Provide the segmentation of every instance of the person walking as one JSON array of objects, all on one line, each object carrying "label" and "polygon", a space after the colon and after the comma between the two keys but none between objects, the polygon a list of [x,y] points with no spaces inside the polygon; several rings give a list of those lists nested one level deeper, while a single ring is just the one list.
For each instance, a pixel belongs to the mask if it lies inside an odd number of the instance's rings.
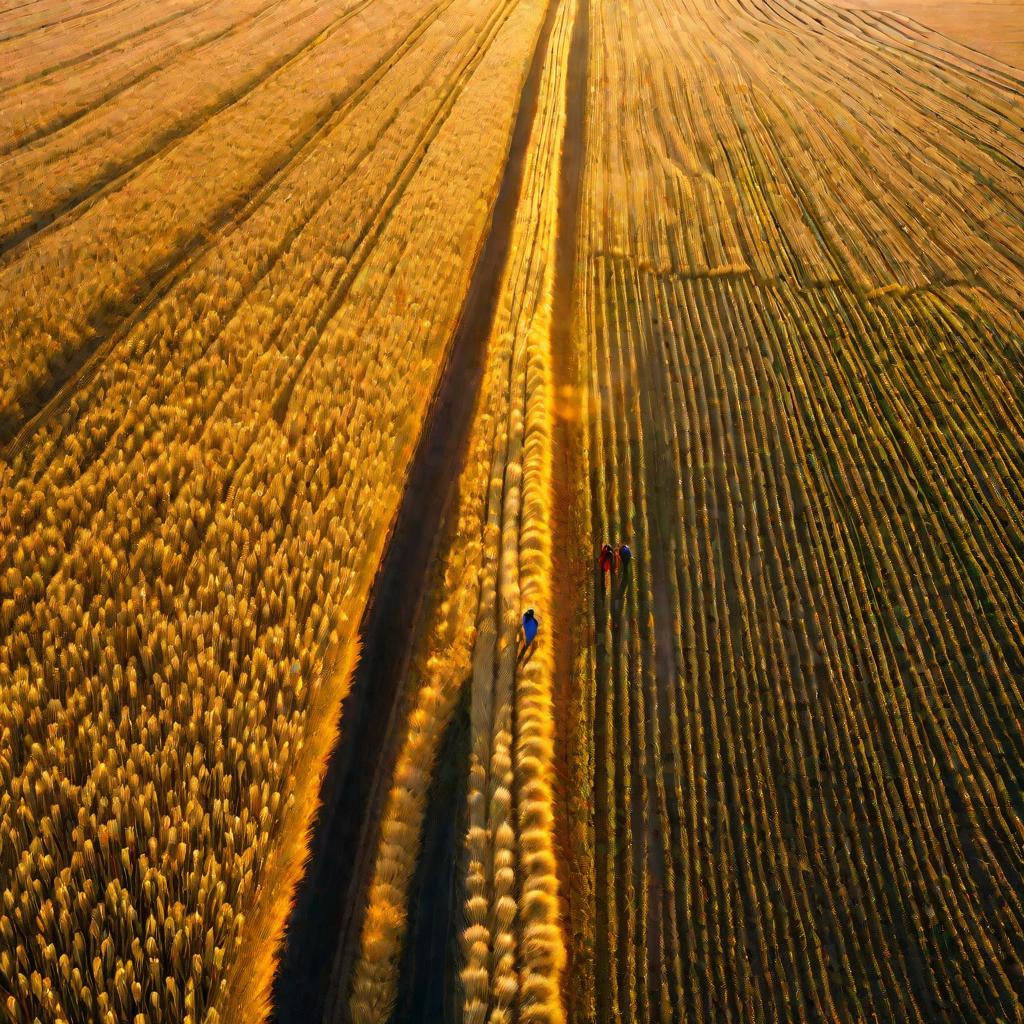
[{"label": "person walking", "polygon": [[599,559],[599,563],[602,573],[602,580],[605,574],[608,574],[609,578],[613,577],[615,565],[615,553],[610,544],[606,543],[601,548]]},{"label": "person walking", "polygon": [[536,617],[533,609],[529,609],[523,616],[522,621],[522,627],[525,640],[524,650],[530,647],[538,632],[539,628],[539,621]]},{"label": "person walking", "polygon": [[624,543],[620,545],[618,550],[619,560],[624,574],[628,569],[631,561],[632,555],[631,551],[627,544]]}]

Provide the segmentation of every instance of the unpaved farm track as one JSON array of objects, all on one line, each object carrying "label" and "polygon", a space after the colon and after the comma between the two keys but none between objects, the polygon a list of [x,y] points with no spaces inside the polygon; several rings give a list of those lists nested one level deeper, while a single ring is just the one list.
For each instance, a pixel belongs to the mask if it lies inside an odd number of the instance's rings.
[{"label": "unpaved farm track", "polygon": [[342,735],[328,763],[321,791],[321,809],[311,844],[311,860],[297,894],[273,995],[273,1019],[281,1024],[347,1020],[350,976],[357,947],[379,820],[397,750],[395,728],[403,696],[401,688],[437,542],[465,453],[484,362],[484,349],[496,307],[523,176],[523,159],[535,115],[542,67],[558,4],[552,0],[526,78],[511,137],[508,158],[491,217],[491,226],[476,265],[459,323],[408,474],[405,490],[361,625],[362,657],[341,711]]},{"label": "unpaved farm track", "polygon": [[[574,848],[572,815],[585,803],[575,790],[580,780],[573,776],[571,759],[574,722],[577,644],[588,631],[587,575],[590,570],[583,503],[585,496],[579,485],[582,424],[578,415],[582,382],[573,343],[576,324],[576,283],[580,190],[584,164],[590,10],[588,0],[581,0],[576,12],[569,54],[565,120],[560,171],[558,225],[551,339],[552,373],[556,394],[553,440],[552,558],[554,658],[553,685],[555,758],[555,821],[561,910],[564,926],[573,931],[592,912],[585,902],[578,874],[590,872],[586,851]],[[578,963],[574,944],[569,943],[565,976],[578,978],[577,990],[591,987],[592,963]],[[567,1000],[571,1017],[575,1006],[571,991]]]}]

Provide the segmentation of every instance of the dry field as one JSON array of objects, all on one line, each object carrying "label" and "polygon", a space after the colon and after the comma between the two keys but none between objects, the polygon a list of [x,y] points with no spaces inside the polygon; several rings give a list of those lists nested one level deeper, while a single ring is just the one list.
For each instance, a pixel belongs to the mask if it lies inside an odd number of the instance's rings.
[{"label": "dry field", "polygon": [[576,990],[585,1013],[607,1020],[1017,1020],[1022,1016],[1022,579],[1021,457],[1024,266],[1024,96],[1020,82],[904,31],[901,23],[808,3],[740,7],[637,0],[591,6],[587,164],[580,226],[578,343],[591,396],[587,446],[592,540],[627,537],[639,554],[632,576],[592,595],[595,664],[576,730],[592,730],[593,746],[578,770],[593,787],[593,917],[580,916],[595,991]]},{"label": "dry field", "polygon": [[[1024,89],[1019,6],[986,21],[961,5],[758,0],[6,0],[0,7],[0,1020],[35,1022],[626,1024],[684,1021],[1021,1021],[1024,1017]],[[602,541],[630,543],[633,565],[603,580],[594,557]],[[536,645],[523,649],[519,619],[531,607],[542,621]]]},{"label": "dry field", "polygon": [[955,3],[944,0],[833,0],[837,5],[861,12],[880,12],[883,20],[896,23],[919,36],[936,34],[945,38],[933,39],[935,44],[976,62],[987,63],[993,58],[1009,71],[1024,79],[1024,4],[1019,0],[959,0]]}]

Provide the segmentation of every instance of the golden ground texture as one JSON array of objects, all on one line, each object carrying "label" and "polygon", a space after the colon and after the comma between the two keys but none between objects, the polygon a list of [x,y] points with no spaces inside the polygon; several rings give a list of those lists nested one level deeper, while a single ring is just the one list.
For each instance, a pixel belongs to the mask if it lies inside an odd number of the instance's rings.
[{"label": "golden ground texture", "polygon": [[904,19],[907,27],[919,31],[923,28],[945,36],[945,45],[958,44],[974,51],[973,59],[989,57],[1013,68],[1019,77],[1024,78],[1024,5],[1018,0],[983,0],[963,2],[939,2],[933,0],[840,0],[838,5],[855,10],[878,12],[884,17]]},{"label": "golden ground texture", "polygon": [[[272,985],[328,754],[350,742],[344,711],[375,582],[424,432],[490,239],[502,238],[491,323],[474,338],[482,366],[460,461],[432,495],[446,510],[413,631],[387,639],[407,651],[393,705],[362,695],[385,736],[366,806],[324,809],[365,823],[355,936],[314,935],[334,964],[315,1003],[328,1021],[600,1022],[1024,1020],[1024,316],[1024,89],[1018,6],[984,20],[969,5],[837,4],[820,0],[326,0],[34,0],[0,9],[0,1017],[16,1022],[289,1021],[289,987]],[[632,567],[603,581],[591,558],[605,539],[633,547]],[[537,647],[522,657],[518,622],[528,606],[542,619]]]}]

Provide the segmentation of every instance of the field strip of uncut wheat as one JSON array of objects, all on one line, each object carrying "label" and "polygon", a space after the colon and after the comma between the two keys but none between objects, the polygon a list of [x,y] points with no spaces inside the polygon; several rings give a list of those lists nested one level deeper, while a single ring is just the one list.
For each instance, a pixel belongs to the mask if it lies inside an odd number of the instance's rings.
[{"label": "field strip of uncut wheat", "polygon": [[[510,245],[487,347],[487,366],[470,438],[471,452],[461,479],[441,574],[434,582],[430,632],[410,673],[416,689],[384,819],[353,989],[352,1016],[360,1024],[385,1024],[399,1001],[400,1013],[415,1002],[416,974],[399,979],[399,965],[410,912],[425,894],[409,891],[426,814],[451,814],[451,807],[427,805],[439,749],[453,759],[456,747],[445,731],[469,730],[468,758],[464,758],[465,838],[461,861],[445,863],[442,849],[433,870],[464,871],[464,927],[460,938],[462,995],[456,1016],[466,1021],[562,1021],[558,984],[565,953],[557,919],[557,881],[553,856],[551,679],[552,655],[549,635],[524,657],[519,624],[524,609],[549,607],[551,414],[550,327],[568,50],[574,25],[575,3],[560,4],[547,49]],[[431,956],[429,931],[407,961]],[[440,903],[442,914],[458,910]]]},{"label": "field strip of uncut wheat", "polygon": [[[266,993],[274,931],[280,927],[316,798],[316,775],[336,732],[337,709],[356,650],[356,628],[412,448],[485,226],[537,23],[537,11],[522,4],[364,5],[344,11],[292,55],[287,37],[275,35],[278,68],[131,170],[126,181],[68,212],[11,251],[3,271],[5,390],[10,459],[4,463],[0,667],[3,913],[0,956],[5,1008],[13,1020],[212,1020],[229,971],[244,964],[244,991],[256,1006]],[[200,180],[182,170],[199,152],[205,171]],[[447,187],[452,165],[465,168],[458,190]],[[66,374],[84,348],[84,377]]]},{"label": "field strip of uncut wheat", "polygon": [[[0,1019],[16,1024],[608,1024],[1024,1021],[1024,72],[928,27],[928,19],[802,0],[5,0],[0,1]],[[632,551],[601,568],[602,544]]]}]

